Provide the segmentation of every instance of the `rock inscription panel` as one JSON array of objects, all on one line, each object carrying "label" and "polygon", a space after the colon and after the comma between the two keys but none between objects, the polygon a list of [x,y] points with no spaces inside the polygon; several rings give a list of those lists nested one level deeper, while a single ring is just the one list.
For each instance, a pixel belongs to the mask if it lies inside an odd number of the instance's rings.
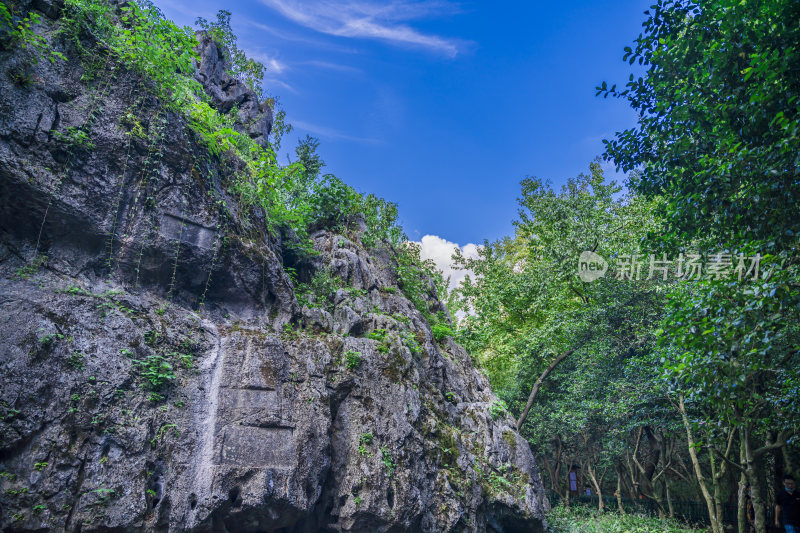
[{"label": "rock inscription panel", "polygon": [[159,226],[159,233],[166,238],[176,240],[205,249],[212,249],[215,239],[216,231],[186,218],[164,213],[162,216]]},{"label": "rock inscription panel", "polygon": [[215,462],[219,465],[264,468],[293,468],[296,455],[296,447],[293,437],[293,428],[282,417],[280,382],[278,378],[280,366],[284,362],[282,345],[276,341],[237,332],[223,340],[222,377],[219,392],[216,416],[215,439]]},{"label": "rock inscription panel", "polygon": [[224,429],[218,464],[264,468],[292,468],[294,464],[294,442],[292,436],[292,428],[262,428],[232,425]]}]

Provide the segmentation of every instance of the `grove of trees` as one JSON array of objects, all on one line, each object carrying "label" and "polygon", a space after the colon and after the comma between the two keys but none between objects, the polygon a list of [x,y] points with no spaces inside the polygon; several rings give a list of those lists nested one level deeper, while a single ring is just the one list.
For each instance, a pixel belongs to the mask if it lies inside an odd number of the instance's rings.
[{"label": "grove of trees", "polygon": [[[800,3],[793,1],[660,0],[647,11],[641,35],[625,51],[624,60],[644,66],[641,76],[632,75],[623,87],[602,82],[597,94],[625,99],[638,114],[638,124],[607,141],[604,157],[629,174],[624,188],[605,179],[599,159],[557,191],[541,179],[523,179],[514,234],[483,246],[476,260],[456,254],[455,263],[474,272],[450,296],[450,309],[465,312],[456,334],[481,365],[534,449],[551,490],[569,502],[567,474],[575,466],[597,496],[600,509],[614,503],[623,513],[622,498],[651,500],[662,515],[673,515],[676,500],[703,501],[713,533],[723,532],[723,506],[737,503],[739,532],[749,531],[745,514],[748,484],[755,530],[762,533],[782,474],[798,472],[800,324]],[[590,283],[578,278],[578,258],[583,251],[592,251],[609,262],[606,275]]]}]

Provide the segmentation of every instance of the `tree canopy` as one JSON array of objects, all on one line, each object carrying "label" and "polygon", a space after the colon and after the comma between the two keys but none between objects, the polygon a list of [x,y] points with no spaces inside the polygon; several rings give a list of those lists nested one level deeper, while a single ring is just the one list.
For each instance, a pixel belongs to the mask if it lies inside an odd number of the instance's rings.
[{"label": "tree canopy", "polygon": [[[459,327],[459,336],[485,368],[494,387],[524,424],[523,432],[535,446],[556,492],[563,492],[567,465],[578,463],[600,493],[604,473],[613,471],[619,492],[637,493],[669,507],[670,490],[705,500],[713,532],[722,531],[722,507],[734,494],[743,510],[745,484],[751,485],[757,532],[765,531],[766,506],[772,486],[766,470],[793,471],[800,414],[796,411],[800,358],[800,209],[800,2],[659,0],[645,14],[642,33],[624,53],[623,60],[645,68],[621,86],[602,82],[597,94],[625,99],[638,114],[638,124],[606,141],[606,158],[628,173],[627,192],[605,182],[597,162],[589,173],[568,181],[559,194],[539,179],[523,179],[514,235],[485,245],[476,260],[457,256],[456,263],[475,272],[454,294],[454,307],[469,312]],[[646,260],[653,253],[670,265],[669,279],[620,279],[624,256]],[[610,263],[605,277],[588,284],[577,276],[577,259],[584,250],[594,252]],[[685,258],[694,257],[700,269],[693,278],[683,269]],[[536,396],[528,417],[523,406]]]}]

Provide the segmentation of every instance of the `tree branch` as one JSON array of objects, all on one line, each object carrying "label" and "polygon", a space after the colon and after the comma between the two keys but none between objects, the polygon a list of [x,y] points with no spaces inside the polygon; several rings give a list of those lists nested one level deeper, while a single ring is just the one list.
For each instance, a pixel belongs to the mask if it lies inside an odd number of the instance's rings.
[{"label": "tree branch", "polygon": [[784,447],[787,444],[788,432],[783,430],[777,435],[776,442],[768,444],[758,449],[753,452],[753,457],[758,457],[770,451]]},{"label": "tree branch", "polygon": [[553,361],[550,364],[540,376],[535,383],[529,396],[527,403],[516,424],[516,430],[519,431],[523,424],[532,406],[541,386],[550,373],[556,368],[556,366],[574,352],[576,348],[572,348],[562,353]]},{"label": "tree branch", "polygon": [[737,469],[743,473],[747,470],[739,464],[729,459],[726,455],[721,452],[715,447],[709,445],[708,448],[712,451],[727,464]]}]

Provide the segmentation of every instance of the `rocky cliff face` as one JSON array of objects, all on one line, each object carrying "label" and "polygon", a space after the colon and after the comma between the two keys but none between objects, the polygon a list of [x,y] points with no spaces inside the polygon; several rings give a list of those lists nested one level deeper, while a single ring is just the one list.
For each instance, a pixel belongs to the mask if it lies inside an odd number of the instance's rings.
[{"label": "rocky cliff face", "polygon": [[[312,236],[319,254],[304,274],[324,268],[343,286],[323,307],[301,308],[283,265],[281,242],[264,230],[257,213],[246,218],[227,188],[237,163],[213,158],[195,141],[182,116],[163,112],[141,87],[147,82],[107,61],[90,72],[76,61],[31,64],[18,50],[0,51],[0,514],[3,531],[541,531],[546,501],[532,454],[506,414],[490,412],[495,396],[464,350],[450,339],[437,343],[426,320],[399,290],[392,250],[367,250],[346,236],[320,231]],[[259,141],[268,135],[272,115],[247,89],[225,75],[215,45],[201,38],[202,58],[197,74],[220,109],[237,105],[243,130]],[[41,2],[45,14],[57,17],[57,5]]]}]

